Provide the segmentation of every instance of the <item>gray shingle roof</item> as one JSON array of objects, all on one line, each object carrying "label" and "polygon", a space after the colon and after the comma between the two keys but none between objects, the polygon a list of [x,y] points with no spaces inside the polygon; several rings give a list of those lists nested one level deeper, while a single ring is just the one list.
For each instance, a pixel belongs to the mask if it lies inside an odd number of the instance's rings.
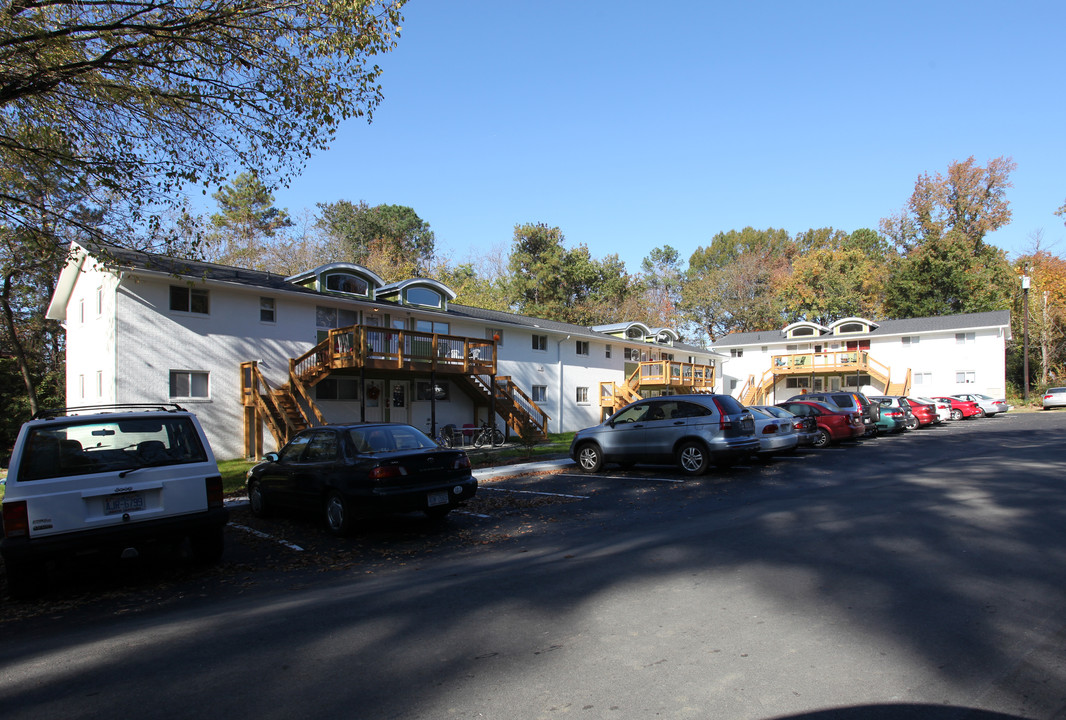
[{"label": "gray shingle roof", "polygon": [[716,349],[788,342],[809,342],[830,338],[836,339],[869,338],[906,334],[916,334],[941,331],[973,329],[987,327],[1003,327],[1010,328],[1010,310],[894,320],[881,320],[878,327],[868,333],[849,334],[845,336],[825,335],[788,339],[782,330],[730,334],[712,343],[712,349]]}]

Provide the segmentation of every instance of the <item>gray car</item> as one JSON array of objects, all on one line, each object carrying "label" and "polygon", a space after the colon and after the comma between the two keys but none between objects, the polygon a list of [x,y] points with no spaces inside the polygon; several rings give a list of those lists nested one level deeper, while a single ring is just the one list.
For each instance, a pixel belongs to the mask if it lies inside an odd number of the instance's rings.
[{"label": "gray car", "polygon": [[694,394],[656,397],[631,403],[600,424],[576,432],[570,448],[570,456],[587,472],[598,472],[606,462],[633,465],[638,463],[661,464],[676,463],[685,475],[701,475],[712,463],[723,468],[760,450],[752,413],[734,398],[727,395]]},{"label": "gray car", "polygon": [[800,417],[783,408],[771,405],[772,406],[748,406],[753,410],[758,410],[778,418],[791,420],[798,440],[798,447],[808,447],[814,445],[818,437],[817,425],[814,417]]}]

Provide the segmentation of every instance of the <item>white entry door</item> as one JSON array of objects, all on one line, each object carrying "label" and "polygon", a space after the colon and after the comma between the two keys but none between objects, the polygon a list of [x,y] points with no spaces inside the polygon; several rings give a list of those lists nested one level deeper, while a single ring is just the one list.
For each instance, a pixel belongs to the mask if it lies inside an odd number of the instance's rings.
[{"label": "white entry door", "polygon": [[389,381],[388,388],[385,421],[390,422],[397,422],[410,423],[410,383],[403,381]]}]

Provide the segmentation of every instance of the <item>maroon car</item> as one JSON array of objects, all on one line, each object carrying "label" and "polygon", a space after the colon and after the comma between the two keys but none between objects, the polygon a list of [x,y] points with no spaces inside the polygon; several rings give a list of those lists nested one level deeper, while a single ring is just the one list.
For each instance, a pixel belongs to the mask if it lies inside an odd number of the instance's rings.
[{"label": "maroon car", "polygon": [[939,422],[935,405],[930,405],[919,401],[910,397],[903,398],[910,407],[912,412],[920,426],[926,426]]},{"label": "maroon car", "polygon": [[829,444],[852,438],[861,437],[865,432],[863,417],[860,412],[849,411],[817,401],[787,401],[776,405],[800,417],[814,417],[817,427],[817,437],[813,443],[814,447],[824,447]]},{"label": "maroon car", "polygon": [[979,410],[979,406],[974,402],[951,397],[934,397],[933,400],[942,400],[949,403],[951,407],[951,416],[952,420],[959,420],[964,418],[968,418],[980,415]]}]

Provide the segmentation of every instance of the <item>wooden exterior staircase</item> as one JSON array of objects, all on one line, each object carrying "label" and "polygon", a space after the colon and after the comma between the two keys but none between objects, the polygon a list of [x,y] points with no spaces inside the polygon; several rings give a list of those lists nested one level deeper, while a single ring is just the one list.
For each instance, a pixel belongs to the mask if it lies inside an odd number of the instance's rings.
[{"label": "wooden exterior staircase", "polygon": [[891,368],[876,360],[865,350],[846,350],[820,353],[801,353],[771,356],[771,366],[757,379],[753,374],[749,376],[737,397],[743,405],[757,405],[769,402],[771,392],[781,377],[792,376],[819,378],[839,377],[843,379],[860,373],[865,374],[885,388],[885,394],[906,395],[910,389],[911,371],[908,367],[904,383],[891,383]]},{"label": "wooden exterior staircase", "polygon": [[663,391],[668,390],[679,394],[706,393],[713,392],[715,372],[714,366],[663,360],[664,361],[639,362],[623,384],[619,384],[609,381],[600,383],[600,406],[608,413],[616,412],[629,403],[643,399],[642,391],[656,390]]},{"label": "wooden exterior staircase", "polygon": [[487,406],[492,413],[500,415],[514,432],[533,432],[546,436],[548,416],[508,376],[496,377],[496,349],[494,341],[431,333],[366,326],[351,326],[330,331],[327,338],[299,357],[290,359],[287,382],[279,387],[271,386],[254,360],[241,364],[241,392],[244,411],[244,446],[247,457],[261,457],[263,450],[262,426],[266,425],[279,448],[300,430],[327,422],[312,397],[311,388],[334,373],[351,376],[355,371],[362,380],[367,370],[375,371],[374,377],[434,378],[444,375],[453,379],[474,402],[475,408]]}]

